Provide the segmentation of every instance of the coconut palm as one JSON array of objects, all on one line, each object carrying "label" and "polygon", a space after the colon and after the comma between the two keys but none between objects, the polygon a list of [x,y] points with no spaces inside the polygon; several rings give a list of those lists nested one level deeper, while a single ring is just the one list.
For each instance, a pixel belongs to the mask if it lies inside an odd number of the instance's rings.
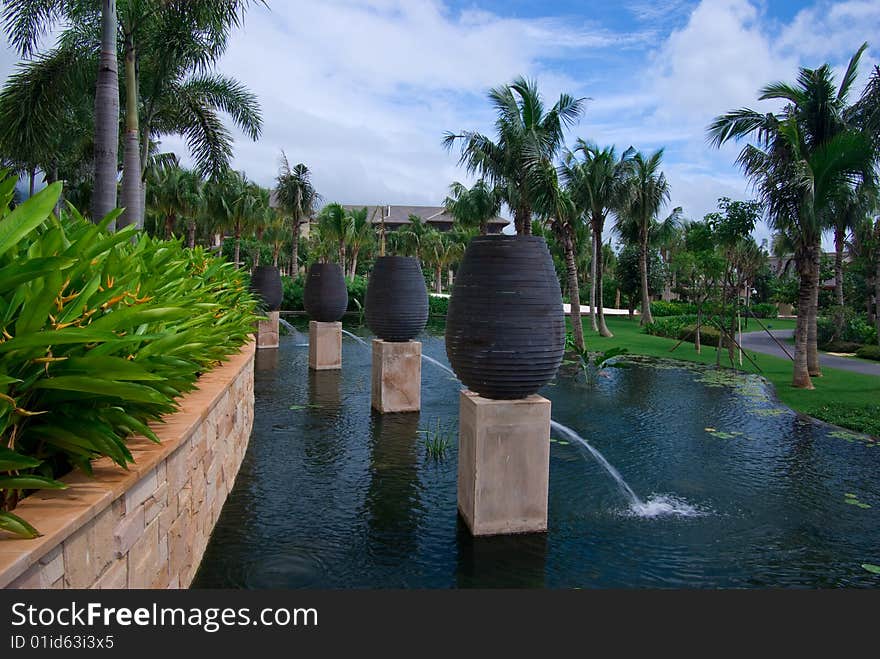
[{"label": "coconut palm", "polygon": [[353,278],[356,274],[359,256],[363,250],[372,246],[375,242],[375,235],[372,224],[368,216],[368,208],[364,208],[349,210],[350,223],[347,237],[348,263],[349,268],[347,276]]},{"label": "coconut palm", "polygon": [[443,143],[450,150],[456,142],[460,143],[460,164],[465,165],[469,173],[477,173],[489,183],[500,188],[505,203],[512,209],[517,233],[526,235],[531,232],[532,213],[536,198],[541,192],[539,188],[542,177],[534,175],[542,168],[553,162],[563,144],[564,130],[575,123],[582,114],[585,99],[578,99],[562,93],[556,103],[547,112],[535,82],[519,76],[512,83],[489,90],[489,98],[497,113],[495,125],[497,135],[495,141],[477,132],[446,133]]},{"label": "coconut palm", "polygon": [[[166,134],[182,134],[200,169],[215,174],[226,167],[231,156],[231,137],[219,115],[226,112],[243,132],[256,139],[262,125],[255,97],[235,81],[212,73],[210,69],[226,49],[230,30],[239,25],[249,0],[190,0],[186,2],[164,2],[153,0],[119,3],[117,18],[121,39],[112,38],[113,47],[105,49],[111,40],[112,20],[90,0],[4,0],[4,22],[10,39],[22,53],[32,53],[41,37],[59,22],[65,26],[56,46],[41,58],[57,70],[58,76],[42,81],[30,61],[24,64],[20,83],[26,86],[49,85],[57,103],[32,106],[29,111],[44,115],[38,121],[54,126],[55,134],[60,128],[55,120],[55,108],[75,105],[83,98],[91,98],[99,80],[102,86],[94,104],[103,110],[94,118],[103,122],[114,113],[103,104],[112,94],[112,83],[107,83],[109,61],[119,45],[125,63],[122,89],[124,93],[123,174],[121,205],[126,209],[118,224],[143,224],[144,175],[151,138]],[[102,208],[109,196],[104,187],[112,161],[114,187],[117,174],[108,150],[111,131],[102,122],[94,127],[99,140],[96,165],[102,166],[100,195]]]},{"label": "coconut palm", "polygon": [[450,264],[460,257],[463,250],[461,245],[450,234],[431,229],[423,237],[423,252],[425,263],[433,269],[434,275],[434,291],[442,294],[442,278],[443,272],[449,269]]},{"label": "coconut palm", "polygon": [[678,209],[663,222],[658,224],[657,217],[662,207],[670,199],[670,186],[665,176],[660,170],[664,149],[660,149],[649,155],[638,152],[634,154],[628,164],[623,189],[624,200],[616,228],[618,232],[627,243],[637,245],[639,249],[639,261],[641,304],[641,315],[640,324],[645,325],[653,322],[650,307],[650,292],[648,286],[648,252],[651,241],[659,237],[660,229],[675,224]]},{"label": "coconut palm", "polygon": [[480,235],[488,235],[488,222],[499,214],[502,202],[502,195],[500,189],[489,184],[484,179],[480,179],[470,188],[459,182],[454,182],[449,186],[450,193],[444,202],[445,209],[451,216],[463,226],[474,226],[478,227]]},{"label": "coconut palm", "polygon": [[209,182],[207,187],[208,202],[220,229],[231,233],[234,240],[233,260],[237,265],[241,265],[240,254],[241,238],[243,234],[256,228],[265,218],[263,210],[269,206],[269,192],[249,181],[244,173],[229,171],[222,176]]},{"label": "coconut palm", "polygon": [[799,278],[798,319],[795,334],[794,387],[812,388],[811,376],[820,375],[816,337],[821,239],[823,230],[831,224],[831,210],[834,204],[847,196],[860,181],[873,182],[876,154],[872,147],[873,135],[862,126],[847,122],[854,112],[845,105],[856,77],[859,59],[867,45],[863,45],[851,59],[839,87],[835,85],[833,73],[828,64],[815,69],[801,68],[796,85],[773,83],[761,90],[759,99],[781,99],[788,103],[780,114],[762,114],[746,108],[730,112],[717,118],[709,128],[709,138],[717,147],[732,139],[753,138],[755,143],[744,146],[737,161],[755,186],[764,202],[771,225],[791,238]]},{"label": "coconut palm", "polygon": [[338,262],[344,273],[346,271],[346,245],[351,231],[352,219],[349,213],[338,203],[330,203],[323,208],[318,216],[318,224],[323,238],[328,241],[334,241],[337,246]]},{"label": "coconut palm", "polygon": [[275,268],[279,266],[279,256],[286,240],[290,238],[290,233],[288,224],[281,215],[276,213],[269,223],[264,227],[263,238],[270,246],[272,250],[272,264]]},{"label": "coconut palm", "polygon": [[575,203],[587,213],[592,235],[592,251],[590,289],[591,323],[593,330],[606,337],[613,336],[605,321],[602,301],[603,267],[602,233],[609,214],[617,212],[623,204],[626,178],[629,162],[635,153],[635,149],[629,148],[618,158],[613,146],[600,149],[597,145],[578,139],[573,151],[566,153],[560,174]]},{"label": "coconut palm", "polygon": [[291,241],[291,276],[296,276],[299,267],[298,250],[301,227],[304,222],[308,222],[315,211],[320,198],[311,180],[311,173],[306,165],[300,163],[291,168],[286,155],[282,150],[280,169],[274,190],[275,198],[281,209],[288,217],[292,232]]},{"label": "coconut palm", "polygon": [[432,229],[420,216],[410,214],[408,222],[391,234],[394,251],[396,251],[402,254],[415,257],[422,261],[425,237]]}]

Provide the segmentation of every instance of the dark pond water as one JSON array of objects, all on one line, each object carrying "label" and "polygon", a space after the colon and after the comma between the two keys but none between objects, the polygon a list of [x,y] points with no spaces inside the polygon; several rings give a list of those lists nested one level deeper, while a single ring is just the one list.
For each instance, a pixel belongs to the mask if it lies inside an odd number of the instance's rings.
[{"label": "dark pond water", "polygon": [[[256,420],[247,456],[209,544],[194,586],[255,588],[646,587],[786,587],[879,586],[880,579],[860,566],[880,562],[880,442],[811,421],[775,404],[761,380],[664,362],[645,362],[587,379],[575,366],[564,366],[555,382],[540,393],[552,400],[553,418],[577,431],[605,455],[642,499],[670,504],[689,515],[638,516],[607,473],[578,445],[555,435],[551,443],[549,533],[473,540],[456,515],[456,440],[459,384],[434,366],[423,364],[422,413],[380,416],[370,412],[370,353],[351,339],[344,339],[342,372],[309,373],[304,336],[283,337],[279,350],[259,353],[256,364]],[[444,460],[427,455],[424,431],[439,425],[453,440]],[[423,336],[423,352],[447,364],[441,333]]]}]

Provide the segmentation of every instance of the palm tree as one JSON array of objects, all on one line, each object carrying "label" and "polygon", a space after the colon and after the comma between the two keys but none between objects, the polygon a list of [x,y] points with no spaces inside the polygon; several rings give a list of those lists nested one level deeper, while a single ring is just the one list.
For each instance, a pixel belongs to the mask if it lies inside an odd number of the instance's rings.
[{"label": "palm tree", "polygon": [[300,163],[291,168],[285,153],[282,150],[280,169],[277,177],[274,192],[276,200],[283,212],[289,216],[292,231],[291,244],[291,276],[295,277],[299,268],[298,261],[298,250],[301,227],[314,213],[321,198],[311,181],[311,173],[306,165]]},{"label": "palm tree", "polygon": [[[235,81],[209,72],[225,50],[230,30],[239,25],[249,0],[192,0],[176,3],[145,0],[120,4],[117,18],[125,66],[124,91],[123,179],[121,205],[126,209],[118,225],[142,224],[145,192],[143,184],[151,138],[166,134],[183,134],[200,170],[216,175],[227,166],[232,150],[232,140],[219,115],[227,112],[239,128],[255,140],[262,126],[256,98]],[[117,167],[108,144],[113,130],[101,123],[114,113],[102,100],[112,96],[111,72],[106,69],[118,44],[109,13],[96,11],[91,0],[4,0],[4,19],[8,36],[23,54],[34,51],[39,40],[55,23],[65,23],[57,46],[37,60],[25,63],[17,82],[32,89],[31,93],[57,97],[57,102],[32,106],[29,111],[42,115],[31,122],[53,125],[52,134],[61,133],[56,117],[56,108],[73,106],[94,94],[100,79],[102,86],[95,98],[95,136],[98,140],[95,167],[101,166],[99,197],[106,204],[111,162],[114,195]],[[58,74],[46,80],[38,74],[50,65]],[[39,91],[38,85],[53,87],[47,92]]]},{"label": "palm tree", "polygon": [[351,230],[352,218],[339,203],[330,203],[321,210],[318,217],[318,225],[325,240],[337,242],[338,262],[343,271],[346,272],[346,246]]},{"label": "palm tree", "polygon": [[650,294],[648,286],[648,251],[651,238],[656,236],[659,226],[674,224],[676,212],[664,221],[663,225],[658,225],[657,216],[663,204],[670,200],[670,187],[665,176],[660,170],[664,149],[660,149],[648,156],[639,152],[634,155],[628,165],[624,185],[624,209],[621,214],[616,228],[626,242],[638,245],[641,301],[641,315],[640,324],[645,325],[653,322],[650,307]]},{"label": "palm tree", "polygon": [[413,256],[421,260],[425,241],[425,236],[433,229],[419,216],[411,214],[408,219],[409,221],[392,234],[395,250],[405,255]]},{"label": "palm tree", "polygon": [[285,241],[290,237],[289,227],[280,215],[276,214],[273,219],[266,225],[263,234],[263,239],[271,246],[272,252],[272,264],[275,268],[279,266],[279,257]]},{"label": "palm tree", "polygon": [[449,186],[450,193],[444,202],[445,209],[451,216],[463,226],[475,226],[479,228],[480,235],[488,235],[488,222],[499,214],[502,202],[501,190],[488,184],[484,179],[480,179],[469,189],[460,182],[454,182]]},{"label": "palm tree", "polygon": [[797,85],[774,83],[762,88],[759,99],[781,99],[789,103],[780,114],[762,114],[746,108],[730,112],[717,118],[709,128],[709,138],[717,147],[732,139],[754,138],[755,144],[747,144],[736,160],[758,190],[765,204],[770,221],[775,229],[789,236],[794,246],[795,263],[799,276],[798,317],[795,338],[793,387],[812,388],[811,376],[821,375],[818,358],[816,321],[818,310],[819,269],[822,231],[831,224],[830,212],[835,202],[847,196],[860,181],[874,181],[872,135],[861,127],[847,122],[852,113],[846,104],[851,87],[856,78],[859,59],[867,45],[863,45],[851,59],[840,85],[836,87],[832,70],[827,64],[815,69],[800,68]]},{"label": "palm tree", "polygon": [[[609,214],[617,212],[624,202],[625,182],[629,163],[635,151],[630,147],[618,159],[613,146],[600,149],[597,145],[578,139],[574,150],[566,154],[561,170],[561,177],[578,206],[587,213],[592,234],[591,287],[590,291],[591,323],[593,329],[605,337],[613,336],[605,322],[602,298],[604,267],[603,261],[602,238],[605,222]],[[577,154],[583,156],[579,160]]]},{"label": "palm tree", "polygon": [[442,273],[449,268],[450,264],[462,254],[462,246],[448,233],[441,232],[431,228],[423,237],[423,252],[426,265],[431,266],[434,272],[434,291],[442,294]]},{"label": "palm tree", "polygon": [[217,219],[219,229],[231,232],[234,242],[233,260],[238,267],[241,263],[240,254],[241,238],[245,231],[255,229],[265,216],[263,212],[269,205],[269,192],[247,179],[245,173],[230,171],[209,183],[207,192],[212,213]]},{"label": "palm tree", "polygon": [[119,123],[119,93],[117,43],[117,19],[116,0],[103,0],[101,16],[101,47],[96,85],[94,112],[95,121],[94,134],[94,186],[91,211],[94,221],[99,221],[115,208],[117,204],[118,139]]},{"label": "palm tree", "polygon": [[511,83],[490,90],[489,98],[497,113],[495,125],[497,133],[495,141],[477,132],[465,131],[458,134],[447,132],[443,141],[445,147],[450,150],[457,141],[461,142],[460,164],[465,165],[469,173],[477,173],[491,184],[501,189],[505,203],[513,210],[517,234],[528,235],[531,231],[532,212],[536,197],[539,193],[534,174],[548,163],[552,163],[563,143],[564,129],[574,124],[582,114],[585,99],[576,99],[567,94],[562,94],[550,110],[546,111],[535,81],[519,77]]},{"label": "palm tree", "polygon": [[348,277],[353,278],[356,276],[359,255],[361,251],[372,246],[375,241],[375,236],[372,224],[368,216],[368,209],[366,207],[349,211],[350,223],[347,239],[348,257],[348,267],[349,265]]}]

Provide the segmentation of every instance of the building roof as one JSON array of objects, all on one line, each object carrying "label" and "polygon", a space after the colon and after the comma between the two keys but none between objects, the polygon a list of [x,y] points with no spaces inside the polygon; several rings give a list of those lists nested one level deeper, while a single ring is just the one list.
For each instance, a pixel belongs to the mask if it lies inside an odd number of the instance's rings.
[{"label": "building roof", "polygon": [[[409,222],[409,215],[415,215],[421,217],[426,223],[453,223],[453,217],[445,211],[443,206],[390,205],[379,206],[379,212],[375,212],[377,207],[373,205],[346,204],[342,207],[349,211],[366,207],[370,219],[376,224],[380,223],[384,217],[385,224],[405,224]],[[505,226],[510,223],[507,219],[497,216],[489,220],[489,224]]]}]

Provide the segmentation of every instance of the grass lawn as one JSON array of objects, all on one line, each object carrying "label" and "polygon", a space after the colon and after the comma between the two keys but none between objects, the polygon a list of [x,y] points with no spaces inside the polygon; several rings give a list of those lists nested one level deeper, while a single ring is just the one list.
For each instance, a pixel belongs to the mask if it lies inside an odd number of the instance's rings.
[{"label": "grass lawn", "polygon": [[[823,369],[823,377],[813,379],[815,390],[804,390],[791,387],[792,365],[790,361],[763,354],[747,352],[761,369],[760,374],[772,382],[781,401],[793,409],[835,424],[880,437],[880,378],[836,369]],[[587,348],[592,351],[603,351],[617,347],[626,348],[633,354],[679,359],[715,365],[715,348],[703,346],[702,354],[697,354],[693,344],[684,342],[673,352],[669,350],[676,344],[675,340],[643,334],[640,330],[637,318],[630,320],[625,317],[606,317],[606,322],[614,337],[605,339],[589,329],[589,317],[584,317],[584,326]],[[761,320],[772,329],[794,329],[794,319]],[[758,372],[745,358],[743,371]],[[721,364],[729,367],[726,350],[723,350]],[[752,320],[749,330],[761,328]]]}]

